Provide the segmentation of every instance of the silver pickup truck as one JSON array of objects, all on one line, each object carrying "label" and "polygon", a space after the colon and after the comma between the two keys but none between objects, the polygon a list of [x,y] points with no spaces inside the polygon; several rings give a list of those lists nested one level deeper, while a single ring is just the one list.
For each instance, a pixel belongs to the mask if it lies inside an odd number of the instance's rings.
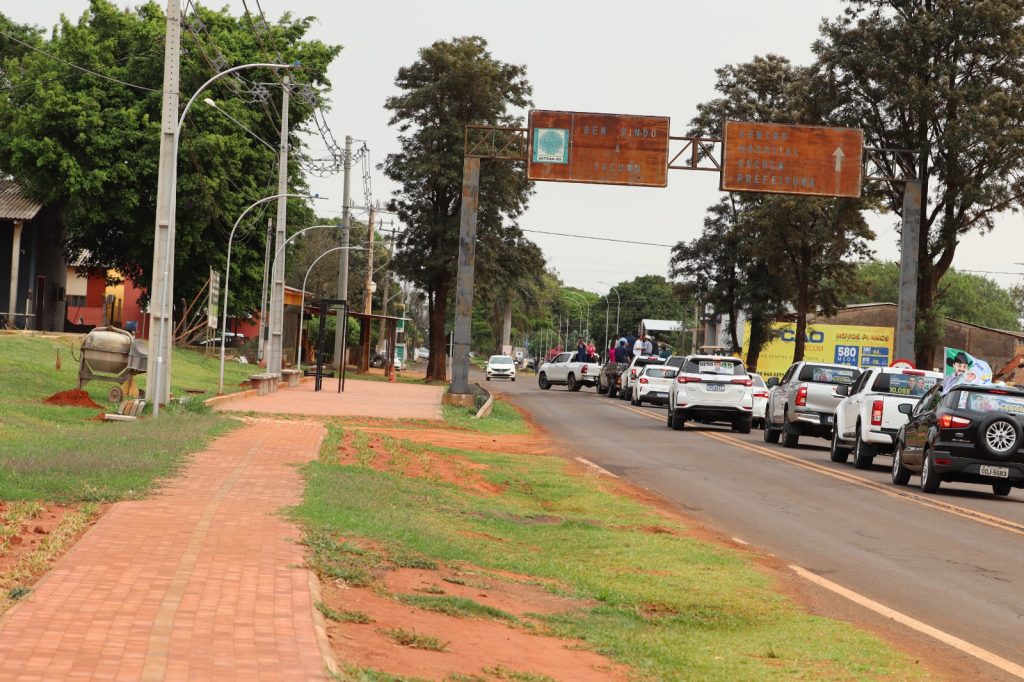
[{"label": "silver pickup truck", "polygon": [[771,389],[767,402],[763,435],[765,442],[777,443],[782,435],[784,447],[795,447],[803,434],[831,440],[834,424],[836,408],[843,397],[835,393],[836,386],[853,384],[860,374],[860,370],[853,366],[800,361],[793,364],[777,383],[774,377],[767,382]]}]

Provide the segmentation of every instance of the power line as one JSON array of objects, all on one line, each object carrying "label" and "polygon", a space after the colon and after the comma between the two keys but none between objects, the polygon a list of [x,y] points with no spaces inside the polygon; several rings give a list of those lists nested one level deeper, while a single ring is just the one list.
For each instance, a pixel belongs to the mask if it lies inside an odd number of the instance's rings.
[{"label": "power line", "polygon": [[569,237],[574,238],[610,242],[668,248],[674,248],[675,245],[616,239],[612,238],[598,237],[587,235],[572,234],[531,229],[520,228],[522,232],[536,233],[557,236]]},{"label": "power line", "polygon": [[138,85],[117,79],[70,62],[48,52],[35,47],[1,30],[0,35],[1,35],[19,44],[43,55],[49,58],[91,75],[132,88],[150,92],[162,92],[160,90]]}]

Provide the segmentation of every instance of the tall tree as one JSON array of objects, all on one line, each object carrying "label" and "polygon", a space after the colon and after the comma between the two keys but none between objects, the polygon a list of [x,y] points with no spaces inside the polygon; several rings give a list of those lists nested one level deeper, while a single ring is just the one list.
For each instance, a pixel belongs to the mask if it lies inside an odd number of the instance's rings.
[{"label": "tall tree", "polygon": [[[814,45],[824,89],[839,99],[832,120],[864,128],[866,146],[917,151],[924,159],[924,182],[929,203],[921,218],[917,307],[919,316],[916,354],[919,365],[928,366],[942,334],[935,306],[941,278],[952,265],[958,243],[966,232],[991,230],[997,213],[1019,209],[1024,191],[1024,109],[1019,105],[1024,98],[1024,0],[848,0],[844,15],[822,24],[822,36]],[[886,188],[885,197],[890,211],[902,216],[902,186],[894,183]],[[918,171],[912,164],[899,170],[910,175]]]},{"label": "tall tree", "polygon": [[[389,123],[398,127],[401,152],[389,154],[382,166],[386,175],[400,185],[400,192],[389,202],[407,228],[399,238],[395,262],[400,274],[422,287],[428,293],[430,356],[426,379],[443,380],[445,376],[444,326],[457,268],[465,134],[467,124],[521,125],[521,119],[509,113],[509,107],[520,108],[531,105],[525,66],[507,64],[492,57],[482,37],[472,36],[437,42],[420,50],[417,62],[399,69],[395,83],[403,93],[387,99],[384,106],[393,113]],[[478,236],[487,241],[487,233],[512,225],[525,208],[531,188],[520,167],[505,161],[482,164],[479,189]]]},{"label": "tall tree", "polygon": [[[87,254],[84,266],[113,267],[142,285],[151,279],[163,74],[165,17],[155,2],[126,11],[108,0],[92,0],[76,23],[63,16],[47,39],[39,32],[14,32],[39,52],[4,38],[0,52],[0,172],[14,176],[29,197],[61,209],[68,257]],[[174,297],[190,298],[205,283],[210,266],[223,271],[228,233],[240,212],[255,199],[271,194],[277,166],[276,154],[216,110],[199,101],[191,108],[180,141]],[[272,38],[286,61],[301,60],[303,67],[296,77],[308,84],[327,87],[326,68],[341,48],[303,39],[314,19],[296,19],[286,15],[257,36],[247,19],[200,7],[184,23],[201,28],[184,31],[180,91],[189,95],[224,65],[278,60],[265,52],[260,41]],[[246,80],[223,78],[206,92],[221,108],[266,140],[278,140],[278,105],[253,100],[255,82],[280,80],[274,72],[257,70],[245,73]],[[256,210],[241,228],[232,252],[234,301],[229,308],[252,310],[258,302],[263,269],[264,214]],[[314,112],[304,97],[293,97],[289,115],[295,130],[302,130]],[[308,225],[311,215],[301,202],[290,203],[289,218],[292,225]],[[291,188],[301,191],[305,186],[294,156],[290,164]],[[302,151],[302,138],[292,137],[295,153]],[[74,69],[70,62],[103,76]],[[0,26],[11,23],[0,15]]]}]

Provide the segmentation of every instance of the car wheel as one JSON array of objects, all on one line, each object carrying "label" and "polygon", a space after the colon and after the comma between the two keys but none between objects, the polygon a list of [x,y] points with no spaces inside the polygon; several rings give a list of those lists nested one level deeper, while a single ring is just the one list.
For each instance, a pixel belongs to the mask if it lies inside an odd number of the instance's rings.
[{"label": "car wheel", "polygon": [[492,378],[488,375],[484,377],[486,381],[490,381],[491,379]]},{"label": "car wheel", "polygon": [[767,421],[764,426],[763,435],[763,439],[765,443],[775,444],[779,442],[780,434],[779,430],[772,427]]},{"label": "car wheel", "polygon": [[667,416],[666,425],[668,428],[672,428],[674,419],[674,413],[670,406],[667,412]]},{"label": "car wheel", "polygon": [[738,430],[740,434],[749,434],[752,429],[752,420],[746,419],[740,419]]},{"label": "car wheel", "polygon": [[685,419],[684,415],[680,414],[672,414],[672,422],[671,426],[673,430],[680,431],[685,430]]},{"label": "car wheel", "polygon": [[798,445],[800,434],[799,429],[789,422],[788,412],[784,414],[784,418],[782,430],[783,438],[783,446],[787,448],[793,448]]},{"label": "car wheel", "polygon": [[596,386],[598,394],[603,395],[608,393],[609,388],[603,385],[600,379],[599,379]]},{"label": "car wheel", "polygon": [[513,375],[513,377],[511,377],[511,381],[514,382],[516,381],[516,379]]},{"label": "car wheel", "polygon": [[730,428],[732,432],[738,432],[740,427],[738,419],[737,420],[733,420],[730,424]]},{"label": "car wheel", "polygon": [[903,448],[901,444],[897,444],[896,448],[893,455],[893,461],[891,473],[892,482],[896,485],[903,486],[907,485],[911,476],[911,472],[903,464],[903,459],[902,455]]},{"label": "car wheel", "polygon": [[832,462],[841,463],[845,463],[847,460],[849,455],[850,449],[842,445],[839,439],[838,428],[834,428],[833,431],[830,454],[830,458]]},{"label": "car wheel", "polygon": [[858,422],[853,454],[854,456],[854,466],[858,469],[865,469],[869,468],[877,452],[873,446],[864,442],[861,436],[861,428]]},{"label": "car wheel", "polygon": [[570,373],[567,378],[567,389],[570,391],[578,391],[579,387],[576,379],[574,374]]},{"label": "car wheel", "polygon": [[992,457],[999,459],[1003,459],[1017,452],[1021,442],[1022,433],[1020,425],[1015,418],[999,413],[985,417],[977,426],[978,444],[981,450]]},{"label": "car wheel", "polygon": [[923,459],[920,486],[922,492],[929,493],[934,493],[938,491],[941,483],[941,475],[934,471],[932,461],[931,453],[925,452]]},{"label": "car wheel", "polygon": [[998,482],[992,484],[993,493],[998,496],[1008,496],[1012,488],[1011,484],[1008,482]]},{"label": "car wheel", "polygon": [[552,387],[548,379],[547,380],[546,374],[542,372],[538,377],[538,386],[543,390],[548,390]]}]

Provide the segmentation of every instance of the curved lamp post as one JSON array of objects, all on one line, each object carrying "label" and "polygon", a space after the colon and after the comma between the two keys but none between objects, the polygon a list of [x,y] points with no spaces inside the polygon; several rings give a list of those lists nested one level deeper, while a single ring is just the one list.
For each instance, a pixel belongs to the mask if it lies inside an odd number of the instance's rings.
[{"label": "curved lamp post", "polygon": [[168,289],[169,271],[173,266],[173,260],[170,256],[171,239],[175,232],[176,214],[177,161],[181,129],[186,116],[198,96],[215,81],[225,76],[241,70],[257,68],[288,69],[297,68],[301,65],[296,64],[256,63],[244,64],[219,72],[205,82],[189,99],[180,116],[173,137],[173,148],[171,158],[175,161],[171,165],[169,195],[169,211],[164,250],[164,263],[155,266],[163,265],[161,296],[159,310],[161,325],[155,354],[157,370],[154,380],[153,391],[154,396],[153,411],[154,418],[159,416],[160,406],[164,391],[168,388],[170,378],[168,374],[166,385],[162,385],[164,371],[163,350],[164,339],[171,335],[169,317],[167,313],[169,297]]},{"label": "curved lamp post", "polygon": [[[298,339],[297,368],[301,373],[303,321],[302,316],[304,312],[305,293],[308,277],[315,265],[323,258],[331,253],[343,250],[351,250],[363,247],[344,247],[340,246],[329,249],[316,258],[310,265],[303,280],[300,307],[300,319]],[[320,314],[323,315],[323,310]]]},{"label": "curved lamp post", "polygon": [[251,204],[245,209],[235,222],[229,235],[225,276],[225,281],[222,316],[220,362],[218,395],[222,395],[224,383],[225,348],[226,343],[228,296],[230,279],[233,236],[244,217],[254,208],[265,203],[282,198],[301,198],[318,199],[322,197],[288,193],[290,194],[280,194],[262,198]]}]

